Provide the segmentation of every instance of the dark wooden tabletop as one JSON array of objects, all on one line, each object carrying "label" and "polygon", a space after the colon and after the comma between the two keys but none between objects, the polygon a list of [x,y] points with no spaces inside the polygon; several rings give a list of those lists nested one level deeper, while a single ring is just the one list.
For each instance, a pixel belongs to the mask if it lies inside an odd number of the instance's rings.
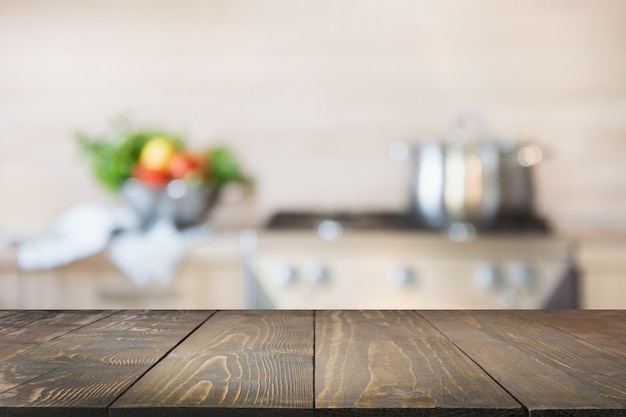
[{"label": "dark wooden tabletop", "polygon": [[273,416],[326,415],[335,416],[626,416],[626,311],[253,311],[0,311],[0,416]]}]

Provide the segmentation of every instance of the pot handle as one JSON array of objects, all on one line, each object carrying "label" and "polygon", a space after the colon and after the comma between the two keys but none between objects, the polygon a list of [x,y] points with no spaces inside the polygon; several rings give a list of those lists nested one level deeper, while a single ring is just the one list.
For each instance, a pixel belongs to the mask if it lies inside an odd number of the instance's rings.
[{"label": "pot handle", "polygon": [[530,167],[538,165],[542,161],[544,156],[542,148],[537,145],[533,144],[529,144],[523,146],[518,149],[517,154],[517,160],[519,164],[523,167]]},{"label": "pot handle", "polygon": [[447,129],[447,138],[450,143],[459,145],[463,145],[470,142],[485,141],[489,141],[492,137],[490,128],[483,113],[476,109],[472,108],[467,108],[459,111],[451,120]]},{"label": "pot handle", "polygon": [[526,168],[538,165],[546,158],[546,153],[543,147],[536,143],[524,141],[520,144],[513,136],[507,135],[500,135],[497,139],[498,143],[498,147],[501,153],[510,154],[515,153],[515,160],[519,166]]}]

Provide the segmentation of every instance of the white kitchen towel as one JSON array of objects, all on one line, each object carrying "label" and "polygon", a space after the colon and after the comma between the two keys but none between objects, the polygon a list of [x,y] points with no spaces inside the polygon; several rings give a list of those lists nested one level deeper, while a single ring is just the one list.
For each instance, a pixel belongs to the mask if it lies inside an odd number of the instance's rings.
[{"label": "white kitchen towel", "polygon": [[133,215],[123,208],[112,208],[93,203],[86,203],[74,206],[62,213],[48,232],[40,236],[18,240],[16,244],[17,263],[20,269],[28,271],[51,268],[67,264],[92,255],[105,249],[113,232],[118,229],[134,227],[136,220]]},{"label": "white kitchen towel", "polygon": [[207,226],[201,226],[179,231],[170,220],[158,220],[148,231],[132,230],[127,230],[115,236],[111,241],[108,247],[108,257],[116,266],[138,286],[144,286],[152,280],[162,284],[167,284],[173,279],[184,255],[193,245],[211,238],[213,231]]}]

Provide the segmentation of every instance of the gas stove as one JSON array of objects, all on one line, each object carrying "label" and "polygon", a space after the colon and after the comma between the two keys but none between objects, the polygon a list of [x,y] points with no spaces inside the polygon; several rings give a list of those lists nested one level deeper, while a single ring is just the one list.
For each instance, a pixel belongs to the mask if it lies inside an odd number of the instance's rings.
[{"label": "gas stove", "polygon": [[[323,211],[280,211],[271,216],[264,227],[269,230],[315,229],[325,221],[335,222],[341,225],[344,230],[393,230],[422,231],[433,230],[410,214],[400,212],[386,211],[370,211],[366,212],[344,211],[327,212]],[[543,219],[537,216],[523,218],[499,220],[488,229],[479,231],[483,233],[494,234],[519,233],[524,234],[546,234],[550,232],[549,224]]]},{"label": "gas stove", "polygon": [[578,277],[575,261],[575,241],[552,233],[545,221],[538,218],[499,224],[487,230],[478,230],[468,233],[470,225],[461,225],[465,234],[451,233],[455,225],[444,231],[430,229],[402,213],[384,211],[370,212],[324,212],[282,211],[272,216],[264,227],[250,233],[242,240],[243,268],[245,281],[250,289],[248,308],[311,308],[316,309],[339,308],[358,309],[381,308],[426,309],[498,309],[575,308],[577,304],[577,287]]},{"label": "gas stove", "polygon": [[413,228],[417,227],[409,220],[408,216],[393,212],[351,212],[347,211],[343,212],[320,212],[285,211],[277,213],[270,217],[266,225],[266,229],[275,230],[302,229],[315,229],[322,223],[326,221],[338,222],[345,230],[371,230],[380,229],[399,230]]}]

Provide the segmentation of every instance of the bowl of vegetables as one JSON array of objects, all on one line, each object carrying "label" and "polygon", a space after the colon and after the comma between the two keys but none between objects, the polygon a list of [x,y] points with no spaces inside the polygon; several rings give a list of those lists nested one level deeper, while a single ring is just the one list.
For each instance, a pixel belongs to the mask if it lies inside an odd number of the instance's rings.
[{"label": "bowl of vegetables", "polygon": [[223,187],[232,183],[250,184],[250,180],[244,175],[232,151],[225,145],[214,146],[198,151],[187,150],[184,139],[179,135],[157,130],[135,129],[124,128],[115,130],[102,137],[97,138],[89,137],[83,134],[78,134],[78,143],[89,160],[93,174],[98,182],[109,191],[120,194],[125,202],[136,215],[142,228],[147,228],[160,219],[169,220],[179,228],[183,228],[199,224],[205,220],[208,213],[216,202]]}]

